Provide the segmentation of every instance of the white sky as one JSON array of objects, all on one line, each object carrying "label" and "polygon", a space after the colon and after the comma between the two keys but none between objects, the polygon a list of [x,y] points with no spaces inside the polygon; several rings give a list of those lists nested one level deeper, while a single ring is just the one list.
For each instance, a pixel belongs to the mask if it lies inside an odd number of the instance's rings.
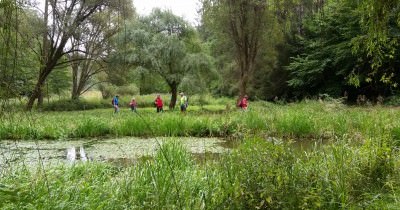
[{"label": "white sky", "polygon": [[[151,13],[152,9],[157,8],[166,9],[170,9],[175,15],[183,17],[187,21],[193,25],[197,25],[199,21],[199,17],[196,11],[200,8],[200,4],[199,0],[133,0],[134,7],[139,15],[147,15]],[[44,5],[44,0],[36,0],[39,4],[39,8],[43,9]]]},{"label": "white sky", "polygon": [[171,9],[174,14],[182,17],[186,20],[190,22],[191,24],[196,25],[199,21],[199,17],[197,13],[197,11],[200,7],[200,5],[199,0],[133,0],[134,7],[135,7],[138,14],[143,15],[147,15],[151,13],[152,9],[157,7],[163,9]]}]

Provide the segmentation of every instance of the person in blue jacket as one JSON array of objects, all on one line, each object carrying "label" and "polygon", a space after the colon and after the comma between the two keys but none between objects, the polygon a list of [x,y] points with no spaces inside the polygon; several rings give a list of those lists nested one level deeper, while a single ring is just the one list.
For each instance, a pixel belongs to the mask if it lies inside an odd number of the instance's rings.
[{"label": "person in blue jacket", "polygon": [[113,98],[112,103],[112,104],[114,108],[114,114],[118,113],[119,111],[119,96],[117,95]]}]

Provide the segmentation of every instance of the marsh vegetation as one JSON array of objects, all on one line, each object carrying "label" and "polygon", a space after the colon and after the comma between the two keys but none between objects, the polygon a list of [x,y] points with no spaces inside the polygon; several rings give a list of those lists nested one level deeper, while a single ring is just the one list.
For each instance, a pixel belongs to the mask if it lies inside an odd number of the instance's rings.
[{"label": "marsh vegetation", "polygon": [[[150,138],[141,140],[143,148],[150,149],[148,145],[156,143],[150,137],[174,137],[181,141],[166,141],[153,149],[153,158],[137,158],[138,161],[121,164],[111,161],[103,161],[96,158],[90,161],[78,161],[43,168],[43,162],[35,167],[10,162],[2,166],[0,196],[3,200],[1,208],[10,209],[26,207],[51,209],[78,208],[107,208],[115,209],[134,208],[143,209],[166,208],[189,209],[219,209],[223,208],[246,209],[260,208],[269,209],[296,208],[314,209],[361,208],[397,208],[400,176],[398,169],[400,163],[399,150],[399,115],[396,109],[385,107],[349,107],[338,103],[309,101],[290,105],[279,105],[262,102],[253,103],[250,111],[225,110],[223,106],[214,106],[212,112],[194,108],[187,113],[169,112],[158,114],[152,108],[141,110],[141,116],[123,109],[116,117],[110,110],[95,110],[75,112],[32,113],[37,120],[31,124],[27,118],[15,124],[2,125],[2,138],[17,139],[21,144],[31,139],[45,146],[44,139],[51,139],[57,144],[65,144],[69,141],[96,145],[117,144],[110,150],[104,149],[117,157],[118,146],[127,152],[127,158],[140,154],[130,149],[132,145],[128,139],[132,137],[143,137]],[[232,150],[225,150],[216,160],[209,156],[201,156],[201,164],[187,145],[206,145],[205,140],[181,138],[190,136],[223,138],[240,143]],[[92,140],[98,138],[120,138],[117,143],[112,140]],[[212,151],[211,147],[199,149]],[[306,147],[298,146],[302,141]],[[94,152],[88,149],[86,155]]]}]

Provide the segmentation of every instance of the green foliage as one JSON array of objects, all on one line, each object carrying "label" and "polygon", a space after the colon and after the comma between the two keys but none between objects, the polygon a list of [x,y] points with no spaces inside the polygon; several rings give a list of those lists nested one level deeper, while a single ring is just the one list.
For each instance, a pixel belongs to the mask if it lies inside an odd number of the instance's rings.
[{"label": "green foliage", "polygon": [[290,79],[287,83],[296,90],[298,95],[303,96],[308,94],[313,95],[320,93],[327,93],[332,96],[337,97],[341,95],[343,87],[347,84],[344,80],[353,70],[356,65],[356,56],[353,56],[351,49],[351,40],[361,32],[358,23],[359,17],[354,13],[350,7],[339,4],[329,5],[326,9],[329,13],[319,13],[308,19],[305,23],[305,37],[300,39],[305,51],[297,57],[294,57],[288,68],[290,75]]},{"label": "green foliage", "polygon": [[[0,126],[0,139],[56,139],[76,136],[75,132],[79,126],[93,126],[87,131],[89,136],[135,136],[142,137],[165,136],[179,136],[220,137],[252,135],[270,135],[278,137],[305,138],[329,138],[336,136],[348,135],[361,142],[366,138],[391,135],[392,128],[399,127],[398,114],[385,107],[369,108],[348,108],[334,102],[321,103],[312,101],[282,106],[268,103],[256,102],[250,104],[250,112],[241,112],[233,108],[229,108],[229,104],[234,104],[233,100],[211,100],[213,105],[203,105],[203,108],[196,106],[198,98],[193,97],[186,116],[170,110],[160,114],[155,113],[155,109],[152,105],[154,98],[153,94],[145,97],[137,96],[139,116],[129,110],[128,103],[131,97],[121,98],[121,112],[114,116],[110,98],[101,102],[89,101],[70,101],[60,102],[58,109],[65,110],[69,109],[86,107],[87,109],[99,106],[107,107],[109,109],[66,112],[48,112],[38,113],[28,118],[18,117],[18,121],[8,122]],[[97,132],[89,131],[97,125],[101,131]],[[86,134],[78,134],[82,137]],[[89,118],[91,122],[86,122]],[[84,133],[84,129],[79,130]]]},{"label": "green foliage", "polygon": [[49,104],[45,103],[42,108],[43,111],[67,111],[86,110],[102,108],[106,108],[111,106],[111,99],[107,100],[95,101],[86,100],[82,99],[78,100],[64,99],[60,100],[59,100],[48,103]]},{"label": "green foliage", "polygon": [[229,0],[205,0],[201,2],[203,7],[202,14],[203,27],[202,29],[209,46],[212,54],[215,58],[219,73],[224,77],[218,87],[219,91],[227,95],[237,95],[239,90],[241,95],[252,93],[261,96],[265,93],[259,93],[253,89],[260,89],[256,86],[264,81],[260,81],[260,76],[266,74],[271,70],[271,66],[275,59],[274,52],[274,46],[275,42],[279,42],[280,35],[272,10],[267,3],[262,1],[244,0],[233,1]]},{"label": "green foliage", "polygon": [[299,137],[311,136],[316,133],[315,132],[313,122],[311,116],[306,113],[296,112],[289,112],[291,113],[286,113],[284,117],[280,118],[280,120],[277,120],[276,124],[277,132],[281,134],[286,135],[285,134],[290,136]]},{"label": "green foliage", "polygon": [[100,83],[102,84],[98,84],[98,88],[101,93],[101,94],[104,100],[106,98],[111,98],[116,95],[116,87],[112,85],[105,83]]},{"label": "green foliage", "polygon": [[95,118],[90,118],[82,121],[80,125],[79,123],[76,128],[73,132],[71,136],[72,137],[80,138],[91,137],[104,136],[110,133],[110,130],[108,125],[106,122],[99,120]]},{"label": "green foliage", "polygon": [[17,2],[13,0],[6,0],[2,2],[2,6],[0,9],[0,15],[5,18],[0,19],[0,49],[1,47],[0,56],[0,98],[4,99],[13,98],[23,95],[28,95],[33,86],[39,66],[37,55],[31,49],[37,50],[34,45],[38,42],[34,38],[35,34],[39,33],[42,28],[39,17],[34,12],[27,10],[23,10]]},{"label": "green foliage", "polygon": [[146,160],[125,168],[119,168],[102,163],[89,163],[55,167],[44,170],[18,170],[3,173],[0,179],[0,197],[2,201],[0,205],[1,209],[13,209],[25,207],[47,209],[63,209],[72,207],[78,209],[94,209],[98,208],[111,209],[155,209],[159,208],[202,209],[321,209],[356,208],[377,209],[398,208],[400,204],[397,200],[400,173],[395,170],[394,163],[398,164],[398,153],[388,156],[384,151],[391,148],[384,145],[378,146],[377,139],[370,140],[363,146],[357,146],[348,142],[350,139],[340,138],[336,143],[324,146],[319,149],[312,149],[306,153],[298,151],[286,143],[274,143],[256,138],[249,138],[233,152],[222,155],[219,162],[206,162],[204,166],[194,164],[193,158],[181,144],[173,141],[161,144],[153,160]]},{"label": "green foliage", "polygon": [[[50,74],[47,80],[46,85],[48,87],[49,93],[50,94],[62,95],[66,91],[70,90],[71,84],[71,78],[70,69],[68,68],[60,68],[55,70],[52,74]],[[47,90],[47,88],[43,89]]]},{"label": "green foliage", "polygon": [[139,90],[137,86],[136,88],[136,85],[130,84],[132,85],[120,86],[116,89],[116,93],[112,95],[115,95],[116,94],[119,95],[137,95],[139,94]]},{"label": "green foliage", "polygon": [[[316,14],[305,20],[304,24],[305,30],[304,36],[300,37],[299,42],[302,46],[299,50],[300,55],[293,57],[288,69],[290,73],[289,86],[293,88],[295,94],[299,96],[316,95],[320,93],[327,93],[332,96],[339,97],[346,91],[350,94],[350,100],[355,101],[357,94],[366,94],[367,96],[375,99],[379,95],[391,94],[389,87],[397,87],[398,82],[395,76],[396,72],[397,61],[399,56],[398,45],[398,32],[399,26],[393,23],[393,16],[389,15],[385,16],[383,22],[387,22],[384,31],[375,30],[375,26],[365,22],[366,18],[368,12],[366,8],[372,8],[371,2],[366,1],[362,3],[343,0],[344,1],[330,2],[325,6],[324,11]],[[387,11],[387,14],[397,14],[396,9],[392,11]],[[371,34],[371,30],[377,32]]]},{"label": "green foliage", "polygon": [[178,88],[184,78],[188,75],[198,75],[210,68],[211,63],[209,57],[203,55],[201,44],[194,29],[180,17],[176,16],[170,11],[163,11],[159,9],[155,9],[149,16],[140,18],[127,26],[127,31],[120,34],[124,41],[122,46],[126,50],[124,55],[116,53],[114,56],[118,61],[134,67],[138,72],[140,78],[139,83],[148,83],[149,79],[154,81],[153,86],[158,85],[164,85],[158,81],[153,79],[152,75],[156,74],[160,76],[159,78],[168,85],[168,91],[172,93],[171,105],[174,106]]},{"label": "green foliage", "polygon": [[372,79],[375,74],[381,75],[380,81],[386,83],[391,83],[391,85],[398,85],[392,82],[393,77],[387,69],[382,75],[381,71],[388,67],[386,66],[388,62],[393,61],[398,57],[399,43],[399,37],[398,39],[400,23],[399,23],[400,2],[395,0],[379,1],[366,0],[358,5],[358,11],[361,15],[361,23],[363,31],[367,34],[358,36],[355,40],[354,50],[368,55],[371,60],[371,70],[370,75]]},{"label": "green foliage", "polygon": [[385,99],[384,103],[385,105],[394,106],[399,106],[400,104],[400,96],[397,94],[394,95],[389,97]]}]

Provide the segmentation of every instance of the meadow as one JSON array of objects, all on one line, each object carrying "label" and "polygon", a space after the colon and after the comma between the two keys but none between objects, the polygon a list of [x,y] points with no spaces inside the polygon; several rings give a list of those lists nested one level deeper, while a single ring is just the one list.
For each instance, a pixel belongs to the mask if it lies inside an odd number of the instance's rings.
[{"label": "meadow", "polygon": [[118,114],[113,114],[113,108],[78,111],[48,112],[16,112],[7,117],[0,126],[0,139],[18,140],[31,139],[36,140],[48,139],[53,140],[62,139],[96,137],[119,137],[126,136],[143,137],[166,136],[226,137],[253,134],[259,136],[270,136],[288,139],[292,138],[298,140],[305,139],[331,139],[335,137],[345,135],[350,136],[356,141],[361,141],[367,138],[387,136],[389,138],[400,137],[400,114],[396,108],[384,107],[349,107],[339,103],[322,103],[314,101],[296,103],[283,106],[267,102],[254,102],[249,111],[243,112],[234,107],[225,104],[216,104],[200,106],[194,105],[190,106],[187,113],[183,114],[177,109],[173,111],[167,111],[159,114],[155,113],[155,108],[149,107],[139,109],[138,113],[133,113],[127,108],[122,108]]},{"label": "meadow", "polygon": [[[222,103],[202,106],[190,106],[186,115],[174,110],[156,114],[154,108],[141,108],[137,114],[125,109],[115,116],[112,109],[98,109],[83,111],[51,112],[13,113],[0,127],[0,139],[24,140],[29,139],[41,140],[50,139],[55,141],[89,137],[114,138],[129,136],[144,137],[172,136],[177,137],[220,137],[240,142],[238,148],[224,154],[216,161],[204,159],[203,164],[197,164],[189,153],[178,143],[174,141],[162,145],[154,158],[145,160],[128,167],[120,167],[107,163],[93,162],[64,165],[47,169],[38,166],[37,171],[21,166],[0,172],[0,209],[341,209],[399,209],[400,177],[399,168],[400,124],[398,108],[384,106],[352,107],[335,102],[323,102],[311,101],[282,105],[259,101],[251,103],[249,111],[243,112]],[[298,142],[311,142],[307,149],[296,147]]]}]

